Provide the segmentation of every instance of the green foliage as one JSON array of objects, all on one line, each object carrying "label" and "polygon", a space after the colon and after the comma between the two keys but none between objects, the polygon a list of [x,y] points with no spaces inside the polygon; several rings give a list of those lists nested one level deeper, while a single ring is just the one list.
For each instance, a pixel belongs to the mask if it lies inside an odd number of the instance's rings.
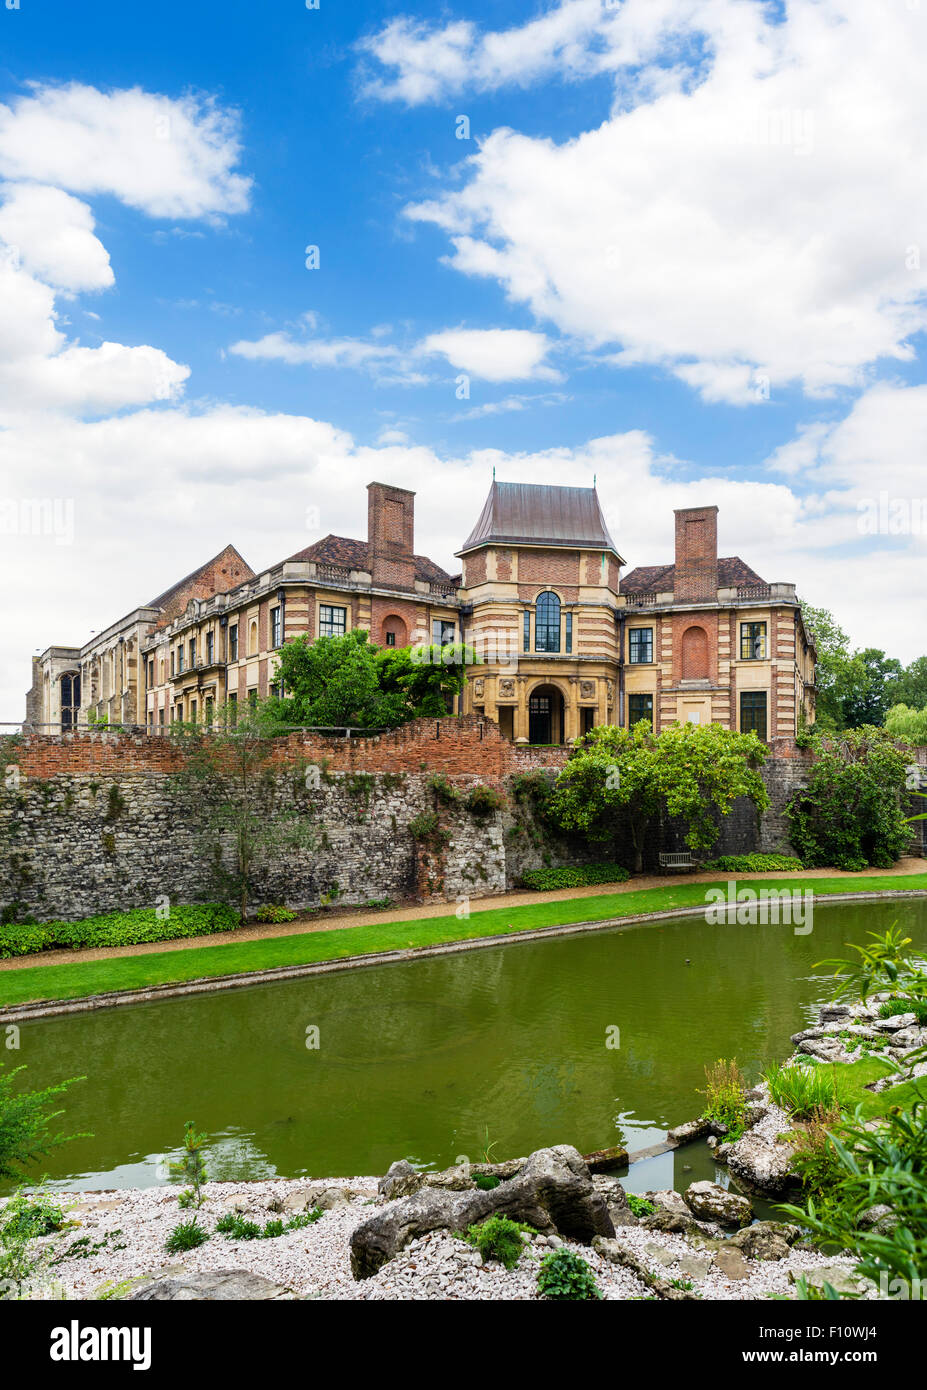
[{"label": "green foliage", "polygon": [[474,815],[478,817],[488,816],[502,809],[506,803],[506,799],[503,793],[497,789],[484,784],[477,784],[471,788],[466,795],[465,802],[467,809]]},{"label": "green foliage", "polygon": [[812,1118],[816,1112],[823,1110],[828,1111],[838,1106],[839,1100],[836,1074],[823,1067],[797,1064],[788,1066],[775,1064],[763,1070],[763,1078],[769,1088],[770,1096],[774,1104],[785,1110],[794,1118],[799,1120]]},{"label": "green foliage", "polygon": [[911,1013],[915,1015],[918,1026],[927,1028],[927,999],[911,999],[903,997],[895,997],[882,1003],[878,1010],[878,1016],[883,1019]]},{"label": "green foliage", "polygon": [[581,1256],[562,1247],[545,1256],[540,1265],[537,1284],[539,1294],[545,1298],[562,1301],[597,1300],[603,1298],[591,1267]]},{"label": "green foliage", "polygon": [[867,933],[869,940],[862,945],[847,943],[855,955],[850,958],[834,958],[817,963],[816,969],[831,969],[840,982],[836,991],[837,999],[848,995],[865,1003],[870,994],[885,990],[901,992],[912,1004],[927,1001],[927,971],[920,956],[912,950],[912,940],[904,935],[895,923],[885,933]]},{"label": "green foliage", "polygon": [[820,731],[833,732],[883,723],[890,705],[913,698],[916,703],[927,703],[927,691],[923,700],[919,699],[926,673],[920,659],[905,670],[897,660],[874,648],[851,651],[848,637],[828,610],[815,608],[801,602],[803,616],[814,637],[817,649],[816,694],[816,719]]},{"label": "green foliage", "polygon": [[725,1127],[730,1140],[738,1139],[744,1132],[747,1109],[746,1090],[744,1079],[735,1059],[719,1059],[715,1064],[705,1067],[706,1085],[703,1093],[706,1098],[706,1105],[702,1115],[717,1125]]},{"label": "green foliage", "polygon": [[408,822],[408,829],[414,839],[434,845],[447,842],[450,838],[450,831],[441,825],[437,814],[432,812],[422,812]]},{"label": "green foliage", "polygon": [[913,708],[904,704],[898,704],[891,707],[886,715],[884,728],[893,736],[912,746],[927,746],[927,708]]},{"label": "green foliage", "polygon": [[0,927],[0,958],[8,958],[57,949],[75,950],[112,946],[133,945],[153,941],[180,939],[232,930],[240,924],[236,913],[224,903],[172,906],[167,917],[160,917],[156,908],[141,908],[98,915],[73,922],[54,921],[37,924],[17,924]]},{"label": "green foliage", "polygon": [[516,802],[529,806],[542,820],[548,811],[557,781],[557,773],[551,770],[535,769],[529,772],[514,775],[511,780],[512,794]]},{"label": "green foliage", "polygon": [[808,784],[793,797],[785,810],[790,824],[789,838],[807,868],[832,866],[845,870],[861,870],[869,866],[889,868],[907,848],[911,838],[900,807],[908,763],[886,732],[872,727],[848,731],[830,746],[822,748],[811,769]]},{"label": "green foliage", "polygon": [[455,805],[460,803],[463,798],[463,793],[451,783],[444,774],[436,773],[429,778],[429,785],[435,794],[437,800],[446,805]]},{"label": "green foliage", "polygon": [[510,1270],[516,1266],[524,1249],[522,1233],[534,1233],[533,1228],[500,1215],[493,1215],[482,1222],[467,1229],[465,1239],[478,1249],[484,1260],[496,1260]]},{"label": "green foliage", "polygon": [[16,1241],[26,1241],[57,1232],[67,1224],[67,1218],[60,1203],[41,1190],[29,1193],[20,1188],[7,1202],[0,1216],[0,1241],[7,1244]]},{"label": "green foliage", "polygon": [[202,1152],[208,1140],[208,1135],[196,1133],[194,1122],[188,1119],[184,1127],[184,1140],[180,1160],[168,1164],[171,1175],[189,1184],[193,1197],[182,1204],[199,1208],[204,1200],[201,1187],[207,1180],[207,1173]]},{"label": "green foliage", "polygon": [[655,1204],[649,1200],[636,1194],[631,1193],[627,1193],[627,1198],[630,1209],[633,1215],[638,1218],[653,1215],[656,1210]]},{"label": "green foliage", "polygon": [[198,1223],[195,1217],[188,1221],[177,1224],[170,1233],[165,1243],[165,1248],[167,1252],[172,1254],[184,1252],[197,1248],[210,1239],[209,1233],[202,1227]]},{"label": "green foliage", "polygon": [[722,856],[701,865],[702,870],[707,872],[744,873],[787,872],[799,871],[804,867],[801,860],[791,856],[772,854],[751,853],[744,855],[736,855]]},{"label": "green foliage", "polygon": [[717,814],[727,815],[735,798],[748,797],[761,812],[769,806],[769,798],[759,770],[769,751],[753,732],[744,734],[713,725],[676,724],[656,736],[645,720],[628,729],[611,726],[597,727],[580,740],[558,780],[551,804],[551,816],[562,829],[583,832],[591,841],[614,842],[627,828],[634,847],[636,872],[641,870],[647,828],[660,811],[686,821],[686,842],[692,850],[711,850],[718,838]]},{"label": "green foliage", "polygon": [[631,875],[627,869],[617,864],[607,862],[590,864],[528,870],[521,877],[520,883],[522,887],[536,891],[549,891],[605,883],[621,883],[627,881]]},{"label": "green foliage", "polygon": [[500,1179],[494,1175],[488,1174],[476,1174],[473,1179],[478,1189],[483,1190],[493,1190],[500,1185]]},{"label": "green foliage", "polygon": [[264,904],[257,911],[255,915],[257,921],[271,923],[286,923],[297,919],[298,913],[280,904]]},{"label": "green foliage", "polygon": [[231,1240],[275,1239],[290,1231],[304,1228],[317,1222],[324,1214],[321,1208],[314,1208],[306,1212],[295,1214],[285,1222],[279,1218],[269,1219],[263,1227],[252,1221],[246,1219],[237,1213],[228,1213],[222,1216],[216,1225],[216,1231]]},{"label": "green foliage", "polygon": [[478,659],[472,649],[455,643],[439,646],[377,649],[363,629],[356,629],[341,636],[312,639],[305,634],[286,642],[278,654],[277,678],[286,694],[265,704],[266,713],[281,724],[357,728],[393,727],[418,717],[446,716],[450,699],[464,687],[467,667]]},{"label": "green foliage", "polygon": [[0,1058],[0,1180],[17,1178],[31,1164],[65,1142],[85,1135],[66,1135],[52,1132],[51,1125],[64,1111],[50,1109],[58,1097],[62,1096],[74,1082],[86,1078],[77,1077],[34,1091],[18,1091],[14,1086],[15,1078],[26,1069],[22,1066],[7,1072],[4,1062]]}]

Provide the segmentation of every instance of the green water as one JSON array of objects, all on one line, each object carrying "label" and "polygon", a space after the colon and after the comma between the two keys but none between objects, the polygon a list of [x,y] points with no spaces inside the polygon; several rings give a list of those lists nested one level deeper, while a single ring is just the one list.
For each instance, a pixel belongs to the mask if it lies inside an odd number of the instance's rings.
[{"label": "green water", "polygon": [[[919,902],[819,906],[811,935],[796,935],[790,926],[711,925],[695,918],[480,950],[457,955],[34,1022],[22,1027],[20,1052],[6,1054],[6,1062],[25,1063],[32,1086],[86,1074],[67,1099],[67,1129],[94,1132],[54,1153],[42,1166],[60,1186],[146,1186],[166,1179],[160,1156],[175,1150],[188,1117],[214,1137],[208,1168],[213,1178],[378,1174],[399,1156],[442,1167],[463,1154],[478,1159],[487,1131],[497,1157],[521,1155],[543,1145],[568,1141],[587,1151],[624,1140],[630,1149],[644,1148],[699,1111],[704,1064],[735,1055],[749,1075],[789,1052],[789,1038],[832,991],[813,964],[897,920],[919,945],[927,946],[927,903]],[[307,1027],[320,1029],[320,1049],[306,1048]],[[612,1028],[620,1029],[620,1048],[605,1046]]]}]

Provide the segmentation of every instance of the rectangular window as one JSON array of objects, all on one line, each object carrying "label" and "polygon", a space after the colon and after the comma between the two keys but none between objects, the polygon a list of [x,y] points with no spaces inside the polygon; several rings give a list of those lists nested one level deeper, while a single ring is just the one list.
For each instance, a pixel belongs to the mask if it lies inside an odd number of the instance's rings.
[{"label": "rectangular window", "polygon": [[766,659],[767,653],[767,626],[765,622],[747,622],[741,624],[741,649],[740,654],[742,660],[759,660]]},{"label": "rectangular window", "polygon": [[205,721],[208,726],[211,726],[213,722],[214,710],[214,702],[212,698],[206,698],[204,702],[204,715]]},{"label": "rectangular window", "polygon": [[163,727],[165,723],[165,711],[163,707],[159,709],[158,716],[158,722],[160,727]]},{"label": "rectangular window", "polygon": [[238,624],[229,625],[228,634],[228,661],[232,662],[238,660]]},{"label": "rectangular window", "polygon": [[761,740],[766,741],[767,737],[767,695],[765,691],[742,691],[740,697],[740,722],[741,732],[747,732],[754,731]]},{"label": "rectangular window", "polygon": [[206,661],[208,665],[212,665],[214,660],[214,633],[211,629],[206,636]]},{"label": "rectangular window", "polygon": [[631,664],[649,664],[653,662],[653,628],[632,628],[629,632],[629,660]]},{"label": "rectangular window", "polygon": [[155,663],[153,659],[149,659],[147,668],[148,672],[148,681],[149,687],[153,687],[155,680]]},{"label": "rectangular window", "polygon": [[565,614],[565,653],[572,653],[572,643],[573,615],[569,612]]},{"label": "rectangular window", "polygon": [[385,645],[388,647],[395,647],[396,643],[396,635],[394,631],[390,631],[385,634]]},{"label": "rectangular window", "polygon": [[433,633],[432,640],[434,644],[443,646],[449,643],[453,643],[456,638],[456,627],[454,622],[443,620],[433,620]]},{"label": "rectangular window", "polygon": [[190,721],[195,723],[197,719],[197,700],[190,700]]},{"label": "rectangular window", "polygon": [[337,606],[322,604],[320,607],[319,636],[340,636],[346,634],[346,608]]},{"label": "rectangular window", "polygon": [[258,692],[256,688],[252,688],[248,690],[248,700],[249,706],[253,709],[257,708],[258,698]]},{"label": "rectangular window", "polygon": [[628,694],[628,725],[631,727],[642,720],[646,720],[653,728],[653,694]]},{"label": "rectangular window", "polygon": [[193,668],[196,666],[196,638],[192,636],[189,640],[189,653],[190,667]]},{"label": "rectangular window", "polygon": [[178,674],[184,672],[184,649],[182,643],[177,650],[177,668]]},{"label": "rectangular window", "polygon": [[228,722],[231,727],[235,727],[237,721],[238,693],[230,693],[227,700],[228,708]]},{"label": "rectangular window", "polygon": [[526,609],[524,613],[523,622],[523,649],[526,653],[530,651],[530,610]]},{"label": "rectangular window", "polygon": [[273,649],[282,646],[282,607],[278,606],[270,609],[271,637],[271,645]]}]

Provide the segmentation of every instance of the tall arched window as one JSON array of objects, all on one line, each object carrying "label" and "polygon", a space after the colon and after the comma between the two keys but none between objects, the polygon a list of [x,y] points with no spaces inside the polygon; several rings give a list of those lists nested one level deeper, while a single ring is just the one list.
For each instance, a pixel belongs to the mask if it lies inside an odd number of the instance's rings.
[{"label": "tall arched window", "polygon": [[80,690],[80,674],[63,674],[60,681],[61,709],[61,725],[64,730],[77,725],[81,701]]},{"label": "tall arched window", "polygon": [[560,627],[561,607],[559,598],[555,593],[548,591],[539,595],[536,602],[535,627],[535,650],[539,652],[560,652]]}]

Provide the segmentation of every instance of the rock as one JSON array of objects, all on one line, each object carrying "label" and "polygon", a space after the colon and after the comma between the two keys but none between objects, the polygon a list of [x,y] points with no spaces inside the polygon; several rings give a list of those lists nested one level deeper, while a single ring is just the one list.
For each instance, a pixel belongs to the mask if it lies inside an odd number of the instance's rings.
[{"label": "rock", "polygon": [[879,1032],[890,1033],[917,1026],[917,1019],[915,1013],[906,1013],[885,1018],[880,1018],[875,1021],[874,1026]]},{"label": "rock", "polygon": [[628,1161],[628,1155],[627,1150],[619,1146],[599,1150],[583,1156],[583,1160],[592,1174],[612,1172],[617,1169],[627,1167]]},{"label": "rock", "polygon": [[840,1004],[830,1003],[821,1007],[819,1011],[819,1019],[821,1024],[836,1022],[840,1022],[851,1016],[853,1011],[851,1006]]},{"label": "rock", "polygon": [[687,1211],[681,1212],[660,1207],[654,1214],[641,1218],[639,1225],[648,1230],[686,1235],[687,1236],[699,1229],[691,1214]]},{"label": "rock", "polygon": [[892,1046],[907,1049],[919,1048],[927,1045],[927,1030],[916,1026],[912,1026],[896,1031],[892,1039]]},{"label": "rock", "polygon": [[634,1226],[638,1226],[638,1219],[631,1210],[626,1191],[618,1178],[605,1175],[593,1175],[593,1186],[603,1197],[606,1203],[609,1215],[615,1228]]},{"label": "rock", "polygon": [[644,1253],[652,1261],[667,1267],[671,1266],[677,1262],[677,1258],[675,1254],[664,1247],[651,1242],[647,1242],[643,1247]]},{"label": "rock", "polygon": [[728,1280],[742,1280],[750,1277],[750,1272],[745,1263],[744,1258],[740,1251],[729,1243],[717,1251],[714,1257],[714,1265]]},{"label": "rock", "polygon": [[660,1208],[681,1213],[688,1216],[689,1210],[681,1194],[673,1189],[668,1190],[648,1191],[642,1195],[653,1204]]},{"label": "rock", "polygon": [[691,1184],[684,1195],[684,1199],[689,1209],[695,1217],[705,1220],[717,1222],[723,1226],[740,1227],[747,1225],[752,1218],[752,1205],[748,1199],[730,1191],[713,1182],[700,1181]]},{"label": "rock", "polygon": [[605,1238],[597,1236],[592,1240],[593,1247],[598,1254],[612,1263],[622,1266],[638,1278],[640,1282],[651,1289],[658,1298],[670,1301],[687,1301],[696,1299],[699,1295],[695,1292],[674,1288],[670,1281],[652,1271],[648,1265],[646,1260],[613,1238]]},{"label": "rock", "polygon": [[388,1200],[407,1197],[419,1190],[424,1185],[424,1175],[416,1170],[407,1160],[401,1159],[392,1163],[385,1176],[381,1178],[378,1184],[378,1194]]},{"label": "rock", "polygon": [[711,1121],[705,1117],[699,1117],[687,1123],[673,1128],[667,1131],[666,1137],[667,1143],[679,1145],[684,1144],[708,1134],[711,1129]]},{"label": "rock", "polygon": [[[793,1149],[790,1145],[753,1130],[748,1132],[738,1141],[731,1146],[727,1156],[727,1166],[732,1175],[747,1182],[762,1192],[779,1194],[797,1179],[792,1165]],[[788,1120],[784,1120],[783,1129],[787,1128]]]},{"label": "rock", "polygon": [[590,1173],[577,1149],[563,1144],[532,1153],[515,1176],[490,1191],[454,1192],[426,1186],[374,1213],[351,1235],[351,1265],[355,1279],[368,1278],[416,1237],[441,1228],[458,1233],[496,1213],[530,1225],[544,1234],[556,1233],[587,1245],[597,1235],[614,1236],[614,1229],[603,1197],[594,1189]]},{"label": "rock", "polygon": [[262,1276],[240,1269],[223,1269],[199,1272],[187,1271],[166,1277],[156,1278],[140,1285],[127,1294],[124,1301],[218,1301],[291,1300],[295,1297],[290,1290]]},{"label": "rock", "polygon": [[317,1207],[324,1211],[332,1210],[337,1207],[345,1206],[350,1204],[351,1192],[347,1189],[332,1186],[318,1190],[312,1193],[311,1207]]},{"label": "rock", "polygon": [[789,1278],[794,1284],[803,1273],[809,1287],[823,1290],[825,1283],[830,1285],[837,1293],[854,1296],[874,1290],[876,1286],[869,1280],[861,1277],[842,1266],[825,1264],[801,1271],[790,1271]]},{"label": "rock", "polygon": [[240,1214],[246,1212],[249,1208],[249,1204],[246,1198],[238,1194],[228,1194],[220,1198],[221,1203],[231,1211]]},{"label": "rock", "polygon": [[799,1052],[827,1062],[839,1061],[844,1057],[846,1050],[842,1041],[838,1038],[823,1038],[819,1040],[807,1039],[801,1042],[798,1047]]},{"label": "rock", "polygon": [[677,1262],[681,1273],[692,1280],[703,1280],[708,1274],[713,1262],[711,1258],[707,1256],[686,1255],[679,1258]]},{"label": "rock", "polygon": [[860,1228],[884,1235],[890,1234],[899,1225],[899,1218],[890,1206],[884,1203],[875,1205],[861,1212],[857,1219],[857,1223]]},{"label": "rock", "polygon": [[727,1247],[738,1249],[745,1258],[767,1261],[779,1260],[788,1256],[791,1244],[799,1234],[798,1227],[776,1222],[759,1221],[739,1231],[728,1240]]},{"label": "rock", "polygon": [[424,1185],[431,1187],[449,1191],[470,1191],[475,1189],[476,1183],[460,1169],[454,1168],[437,1172],[424,1174]]}]

